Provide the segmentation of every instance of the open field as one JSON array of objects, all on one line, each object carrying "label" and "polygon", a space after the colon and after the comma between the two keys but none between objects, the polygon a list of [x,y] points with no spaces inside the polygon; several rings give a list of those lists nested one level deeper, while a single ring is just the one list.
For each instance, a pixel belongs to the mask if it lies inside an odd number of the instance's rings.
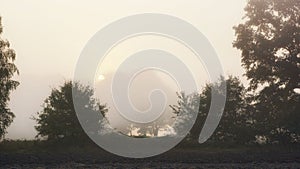
[{"label": "open field", "polygon": [[126,159],[114,156],[107,153],[99,154],[46,154],[48,153],[40,154],[0,154],[0,168],[78,168],[300,168],[300,153],[279,153],[275,154],[271,153],[264,153],[260,154],[250,153],[231,153],[227,152],[223,153],[206,153],[189,150],[181,151],[176,150],[154,158],[144,159]]},{"label": "open field", "polygon": [[5,143],[0,146],[0,168],[77,168],[300,168],[300,152],[298,146],[286,147],[257,146],[249,147],[233,147],[229,148],[215,147],[186,147],[180,146],[170,151],[158,156],[144,159],[131,159],[119,157],[109,153],[99,148],[93,146],[81,147],[66,147],[56,146],[44,147],[45,145],[39,143],[35,143],[31,141],[25,142],[13,142]]}]

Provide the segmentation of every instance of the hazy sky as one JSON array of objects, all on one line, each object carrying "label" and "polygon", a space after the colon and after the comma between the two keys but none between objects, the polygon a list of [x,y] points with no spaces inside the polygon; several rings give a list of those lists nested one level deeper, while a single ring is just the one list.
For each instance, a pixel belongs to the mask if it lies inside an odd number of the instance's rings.
[{"label": "hazy sky", "polygon": [[[177,0],[166,0],[162,1],[154,0],[115,0],[105,1],[97,0],[91,1],[75,0],[0,0],[0,14],[4,28],[4,33],[2,37],[9,40],[12,48],[16,51],[17,55],[16,64],[20,71],[20,75],[16,77],[21,84],[13,93],[11,98],[10,107],[16,115],[15,120],[8,130],[7,138],[18,139],[24,138],[29,139],[34,137],[36,133],[33,126],[36,123],[30,118],[40,111],[43,101],[49,94],[52,88],[60,84],[67,79],[71,79],[76,63],[81,51],[89,39],[99,30],[104,26],[116,20],[126,16],[142,13],[158,13],[169,14],[185,20],[197,27],[209,40],[215,49],[220,59],[226,74],[231,74],[241,76],[244,72],[240,65],[240,52],[231,47],[234,39],[234,32],[232,27],[240,22],[244,13],[243,9],[246,4],[246,0],[228,0],[224,1],[216,0],[191,0],[187,1]],[[130,44],[124,44],[123,49],[118,52],[129,51]],[[167,41],[164,43],[172,46]],[[154,37],[149,41],[155,41]],[[168,50],[168,45],[164,47]]]}]

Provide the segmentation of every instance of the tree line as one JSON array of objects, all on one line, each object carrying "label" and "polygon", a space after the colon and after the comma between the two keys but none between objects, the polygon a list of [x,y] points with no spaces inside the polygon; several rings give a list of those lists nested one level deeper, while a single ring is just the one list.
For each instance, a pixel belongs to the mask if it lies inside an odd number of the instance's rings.
[{"label": "tree line", "polygon": [[[241,63],[246,72],[244,76],[248,79],[249,86],[245,87],[238,77],[230,76],[226,78],[221,76],[219,82],[207,84],[201,92],[188,96],[183,93],[178,93],[178,105],[170,105],[177,120],[172,127],[177,135],[185,122],[191,118],[189,112],[196,107],[191,106],[200,99],[200,105],[195,124],[186,138],[186,141],[196,142],[199,136],[210,107],[212,91],[223,85],[227,85],[227,93],[225,109],[219,125],[213,135],[208,141],[209,143],[240,144],[296,144],[300,142],[300,26],[300,0],[249,0],[245,8],[245,15],[242,23],[234,27],[236,38],[233,43],[233,47],[241,51]],[[80,125],[74,109],[72,97],[72,90],[78,91],[80,97],[86,100],[82,104],[91,110],[89,122],[99,126],[105,125],[108,121],[105,117],[108,111],[107,107],[93,98],[93,89],[87,86],[83,86],[76,82],[67,81],[61,86],[52,90],[50,96],[45,99],[42,111],[38,113],[35,119],[37,123],[36,128],[38,135],[49,140],[83,140],[88,139]],[[12,78],[18,71],[14,62],[16,56],[14,50],[10,48],[9,42],[0,38],[0,138],[4,137],[7,127],[12,123],[14,115],[8,107],[9,95],[20,84]],[[160,126],[152,123],[149,127],[139,128],[140,134],[146,136],[147,131],[155,137]],[[0,36],[2,33],[2,26],[0,17]]]}]

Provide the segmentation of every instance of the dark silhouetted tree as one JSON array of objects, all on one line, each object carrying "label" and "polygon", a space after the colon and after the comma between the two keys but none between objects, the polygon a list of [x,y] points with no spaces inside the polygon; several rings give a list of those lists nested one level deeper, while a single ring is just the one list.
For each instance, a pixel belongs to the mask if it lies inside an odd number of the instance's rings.
[{"label": "dark silhouetted tree", "polygon": [[246,13],[245,18],[245,22],[235,27],[236,39],[233,45],[242,51],[242,65],[246,71],[246,75],[250,82],[249,90],[257,91],[258,95],[253,98],[255,110],[255,117],[258,121],[258,127],[263,135],[267,135],[271,142],[280,142],[282,143],[299,141],[300,128],[299,124],[300,114],[299,110],[300,100],[299,92],[297,93],[300,87],[300,0],[249,0],[245,9]]},{"label": "dark silhouetted tree", "polygon": [[[248,99],[250,98],[246,92],[246,89],[237,77],[230,76],[226,80],[222,78],[219,86],[226,84],[226,102],[223,114],[220,122],[218,127],[210,140],[210,141],[218,143],[231,144],[231,145],[240,144],[247,144],[255,141],[255,122],[252,116],[252,112],[248,110],[249,101]],[[211,85],[207,85],[201,95],[200,104],[201,105],[199,114],[207,114],[207,111],[210,105],[211,95]],[[214,88],[218,88],[218,86],[214,86]]]},{"label": "dark silhouetted tree", "polygon": [[[172,106],[174,112],[180,120],[174,127],[175,131],[180,131],[184,124],[188,121],[196,117],[188,112],[195,111],[190,109],[194,109],[198,107],[191,105],[196,105],[200,101],[198,113],[195,124],[190,131],[189,135],[187,136],[187,140],[196,143],[198,142],[199,135],[203,127],[205,121],[207,117],[211,104],[212,90],[214,90],[217,96],[224,97],[223,86],[226,85],[227,91],[225,108],[220,122],[215,132],[207,142],[213,143],[232,144],[246,144],[255,141],[255,133],[253,128],[254,124],[254,121],[251,117],[251,112],[247,112],[247,107],[248,98],[245,87],[242,84],[237,77],[230,76],[228,79],[221,78],[219,82],[206,85],[200,95],[199,94],[195,94],[188,97],[184,95],[180,95],[179,98],[180,102],[179,106]],[[182,114],[177,114],[180,112]]]},{"label": "dark silhouetted tree", "polygon": [[[19,84],[20,83],[12,79],[15,73],[19,73],[17,68],[14,62],[16,55],[13,49],[10,48],[10,44],[7,40],[3,40],[0,36],[0,141],[3,138],[6,132],[7,127],[12,123],[13,119],[15,116],[11,110],[8,107],[9,96],[12,90],[16,89],[16,88]],[[2,34],[1,16],[0,19],[0,35]]]},{"label": "dark silhouetted tree", "polygon": [[234,43],[234,46],[242,51],[242,65],[246,70],[246,75],[250,80],[251,88],[256,89],[258,85],[266,83],[272,85],[282,86],[282,88],[291,92],[296,88],[300,88],[300,71],[299,67],[300,57],[300,13],[300,0],[250,0],[245,8],[246,14],[245,19],[245,23],[239,25],[234,28],[236,32],[237,37]]},{"label": "dark silhouetted tree", "polygon": [[[88,124],[87,128],[88,132],[100,132],[101,129],[105,120],[101,118],[101,113],[104,118],[107,111],[106,106],[99,104],[93,97],[94,92],[90,87],[81,85],[79,83],[75,83],[68,81],[62,86],[58,89],[53,89],[49,97],[44,101],[44,107],[42,111],[38,113],[38,117],[34,119],[37,121],[38,125],[35,127],[38,132],[38,136],[46,137],[49,140],[59,140],[63,139],[65,140],[78,142],[78,140],[83,140],[88,139],[80,124],[77,116],[82,116],[80,117],[86,119],[82,120]],[[77,115],[74,108],[72,95],[80,99],[80,104],[79,106],[83,108]]]}]

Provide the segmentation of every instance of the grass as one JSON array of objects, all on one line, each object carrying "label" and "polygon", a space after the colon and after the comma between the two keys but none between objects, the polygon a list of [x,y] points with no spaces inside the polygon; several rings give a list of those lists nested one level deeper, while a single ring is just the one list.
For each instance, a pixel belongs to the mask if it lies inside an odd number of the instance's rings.
[{"label": "grass", "polygon": [[28,164],[40,164],[54,166],[67,163],[74,164],[96,164],[100,166],[103,164],[113,165],[111,164],[128,165],[130,164],[134,166],[150,164],[149,161],[156,163],[156,165],[167,164],[175,165],[177,163],[196,164],[200,165],[205,163],[209,164],[214,163],[242,163],[265,162],[274,163],[299,162],[300,149],[300,145],[246,145],[230,145],[230,146],[207,144],[181,144],[169,151],[160,155],[144,159],[132,159],[118,156],[107,152],[90,142],[83,144],[72,144],[62,141],[56,142],[52,142],[40,140],[5,140],[0,143],[0,165],[14,165],[16,164],[24,166]]},{"label": "grass", "polygon": [[[0,144],[0,153],[83,153],[81,152],[88,153],[96,153],[103,150],[92,142],[78,142],[58,141],[54,142],[42,140],[3,140]],[[257,145],[259,144],[251,145],[217,144],[212,144],[206,143],[202,144],[194,143],[185,143],[183,142],[175,147],[174,150],[206,152],[216,152],[214,153],[223,152],[227,152],[231,153],[238,152],[300,152],[300,144],[280,145]]]},{"label": "grass", "polygon": [[5,140],[0,143],[0,153],[22,153],[26,154],[28,153],[32,154],[37,153],[72,153],[91,152],[96,152],[99,148],[95,145],[90,143],[86,144],[79,144],[77,145],[72,143],[60,142],[53,142],[41,140]]}]

